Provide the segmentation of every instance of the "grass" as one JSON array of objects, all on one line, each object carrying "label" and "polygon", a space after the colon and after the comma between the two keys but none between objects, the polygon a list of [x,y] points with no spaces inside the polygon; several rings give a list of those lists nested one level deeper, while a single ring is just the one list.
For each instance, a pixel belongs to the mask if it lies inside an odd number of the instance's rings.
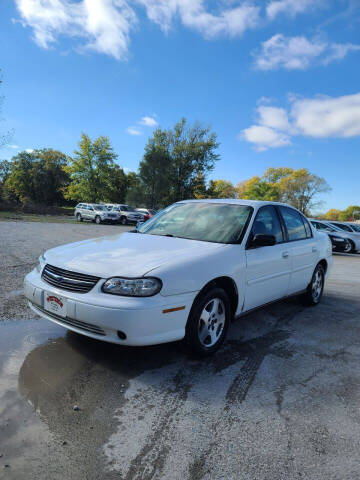
[{"label": "grass", "polygon": [[23,221],[32,222],[55,223],[78,223],[73,216],[59,215],[47,215],[31,214],[19,212],[14,212],[0,211],[0,221]]}]

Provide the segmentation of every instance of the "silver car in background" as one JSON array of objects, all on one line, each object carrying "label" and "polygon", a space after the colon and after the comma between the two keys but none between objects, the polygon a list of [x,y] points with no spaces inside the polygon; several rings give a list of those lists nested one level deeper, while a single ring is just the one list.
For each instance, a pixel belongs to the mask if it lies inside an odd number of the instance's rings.
[{"label": "silver car in background", "polygon": [[314,227],[318,230],[322,231],[326,230],[328,234],[330,231],[337,236],[343,238],[347,240],[349,244],[344,251],[347,253],[355,253],[356,251],[360,251],[360,234],[349,231],[346,231],[337,226],[334,222],[325,221],[311,218],[310,221]]},{"label": "silver car in background", "polygon": [[106,204],[108,211],[112,213],[116,213],[119,217],[119,222],[123,225],[132,224],[136,224],[144,221],[144,215],[141,213],[134,210],[131,206],[124,204]]},{"label": "silver car in background", "polygon": [[347,232],[355,233],[360,235],[360,224],[359,224],[348,222],[331,221],[330,224]]},{"label": "silver car in background", "polygon": [[84,220],[92,221],[98,224],[107,222],[112,223],[119,223],[119,215],[115,212],[109,212],[105,205],[89,203],[79,203],[75,208],[74,215],[77,221],[81,222]]}]

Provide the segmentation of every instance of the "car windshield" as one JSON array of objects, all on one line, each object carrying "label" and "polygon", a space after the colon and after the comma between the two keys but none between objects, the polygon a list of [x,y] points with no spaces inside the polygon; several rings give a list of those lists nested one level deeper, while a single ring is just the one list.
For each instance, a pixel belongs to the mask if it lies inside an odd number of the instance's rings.
[{"label": "car windshield", "polygon": [[131,207],[126,205],[122,205],[124,206],[121,206],[121,210],[123,211],[132,212],[136,211]]},{"label": "car windshield", "polygon": [[175,204],[163,210],[149,220],[138,229],[140,233],[181,238],[219,243],[233,243],[238,241],[253,209],[249,206],[220,203],[207,203],[195,202],[193,203],[181,203]]},{"label": "car windshield", "polygon": [[107,207],[103,205],[93,205],[94,209],[97,211],[108,211]]},{"label": "car windshield", "polygon": [[354,230],[359,233],[360,233],[360,224],[353,224],[351,225],[353,229]]},{"label": "car windshield", "polygon": [[312,222],[313,225],[319,230],[329,231],[333,232],[336,230],[328,225],[322,224],[318,222]]}]

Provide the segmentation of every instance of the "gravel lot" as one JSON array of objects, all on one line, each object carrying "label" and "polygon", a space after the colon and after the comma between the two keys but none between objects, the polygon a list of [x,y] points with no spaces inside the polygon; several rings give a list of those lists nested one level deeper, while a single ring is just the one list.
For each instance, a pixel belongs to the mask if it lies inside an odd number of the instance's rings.
[{"label": "gravel lot", "polygon": [[215,357],[201,361],[186,356],[178,343],[144,348],[126,348],[100,342],[67,332],[64,328],[35,317],[26,306],[22,293],[22,278],[35,264],[42,251],[55,245],[123,231],[122,227],[102,225],[48,224],[4,221],[0,223],[0,469],[0,479],[106,479],[207,479],[285,480],[299,479],[354,480],[360,477],[360,256],[336,256],[333,271],[327,283],[323,303],[316,308],[305,308],[297,298],[283,301],[244,317],[232,324],[229,340]]}]

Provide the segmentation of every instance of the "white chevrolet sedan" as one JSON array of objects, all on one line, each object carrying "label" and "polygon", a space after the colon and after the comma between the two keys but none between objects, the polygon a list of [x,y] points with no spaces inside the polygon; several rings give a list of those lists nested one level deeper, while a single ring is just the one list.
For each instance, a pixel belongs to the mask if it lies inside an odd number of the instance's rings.
[{"label": "white chevrolet sedan", "polygon": [[321,301],[325,279],[332,264],[332,247],[328,236],[316,231],[299,211],[287,205],[271,202],[224,199],[210,200],[180,201],[161,211],[135,231],[78,242],[48,250],[40,257],[38,266],[25,277],[25,294],[32,309],[39,315],[78,333],[110,342],[135,346],[156,344],[183,339],[190,349],[204,355],[214,353],[225,339],[231,319],[269,303],[301,292],[308,304],[315,305]]}]

